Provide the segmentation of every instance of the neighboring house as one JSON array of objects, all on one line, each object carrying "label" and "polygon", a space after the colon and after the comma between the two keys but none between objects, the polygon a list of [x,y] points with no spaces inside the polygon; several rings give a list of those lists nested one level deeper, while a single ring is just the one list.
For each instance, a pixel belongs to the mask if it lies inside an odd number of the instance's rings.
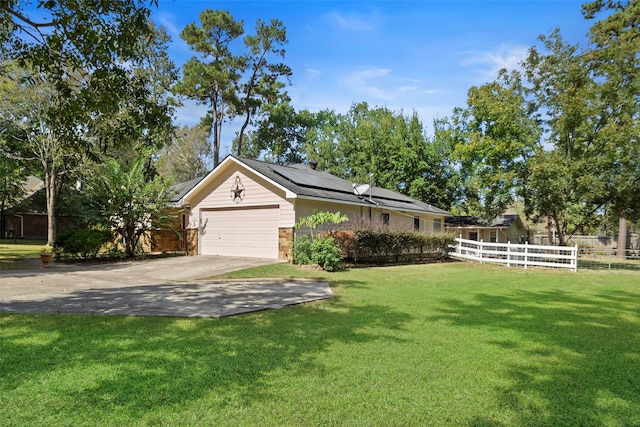
[{"label": "neighboring house", "polygon": [[455,234],[463,239],[490,242],[498,242],[523,243],[529,240],[529,232],[519,215],[504,214],[497,217],[493,220],[489,222],[482,221],[475,217],[469,216],[451,216],[446,219],[446,230]]},{"label": "neighboring house", "polygon": [[[4,234],[3,238],[36,239],[47,239],[48,223],[44,184],[42,180],[34,176],[29,176],[23,184],[24,196],[22,200],[16,205],[5,210],[2,214],[3,226]],[[77,228],[77,224],[78,220],[65,216],[58,216],[57,221],[58,233],[73,228]]]},{"label": "neighboring house", "polygon": [[363,219],[376,221],[393,226],[407,226],[426,233],[444,231],[444,220],[450,213],[396,192],[376,187],[366,191],[360,186],[361,195],[354,188],[354,183],[321,171],[307,165],[283,166],[237,156],[230,155],[204,178],[181,184],[178,188],[179,193],[172,199],[175,208],[183,208],[180,221],[187,253],[198,254],[278,259],[291,260],[295,225],[299,219],[312,214],[313,210],[334,212],[339,211],[353,220]]}]

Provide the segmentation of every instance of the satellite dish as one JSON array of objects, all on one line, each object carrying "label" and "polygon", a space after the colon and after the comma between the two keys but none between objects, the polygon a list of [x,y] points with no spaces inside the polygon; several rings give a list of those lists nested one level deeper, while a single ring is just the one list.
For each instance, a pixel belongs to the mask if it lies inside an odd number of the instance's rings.
[{"label": "satellite dish", "polygon": [[370,185],[369,184],[365,184],[359,185],[353,184],[354,192],[355,195],[364,195],[369,191],[370,187]]}]

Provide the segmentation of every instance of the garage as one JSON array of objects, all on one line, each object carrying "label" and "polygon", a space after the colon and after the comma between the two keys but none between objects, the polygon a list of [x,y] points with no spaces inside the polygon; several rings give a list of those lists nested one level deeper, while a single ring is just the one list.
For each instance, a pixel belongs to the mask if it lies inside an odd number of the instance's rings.
[{"label": "garage", "polygon": [[277,206],[208,209],[204,208],[200,211],[202,228],[200,253],[206,255],[214,255],[278,259],[278,230],[280,217],[278,205]]}]

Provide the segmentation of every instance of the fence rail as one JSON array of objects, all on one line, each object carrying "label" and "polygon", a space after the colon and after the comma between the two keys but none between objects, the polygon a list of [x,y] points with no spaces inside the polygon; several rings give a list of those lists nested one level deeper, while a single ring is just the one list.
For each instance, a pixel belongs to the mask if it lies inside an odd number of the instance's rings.
[{"label": "fence rail", "polygon": [[578,268],[588,270],[615,272],[640,273],[640,248],[632,249],[628,249],[622,252],[618,249],[604,248],[579,248]]},{"label": "fence rail", "polygon": [[537,266],[557,268],[567,268],[575,272],[578,266],[578,247],[532,245],[526,244],[494,243],[456,238],[450,256],[482,262],[505,264],[510,267],[522,267]]}]

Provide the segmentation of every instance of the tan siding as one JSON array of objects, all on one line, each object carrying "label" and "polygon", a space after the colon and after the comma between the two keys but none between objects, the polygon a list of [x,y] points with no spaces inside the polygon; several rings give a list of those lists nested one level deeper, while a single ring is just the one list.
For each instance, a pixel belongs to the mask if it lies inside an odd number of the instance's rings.
[{"label": "tan siding", "polygon": [[[340,212],[348,216],[350,220],[355,220],[362,219],[367,221],[370,220],[375,223],[381,223],[383,213],[389,214],[390,226],[402,228],[413,229],[414,217],[417,216],[420,218],[420,232],[433,233],[433,217],[441,218],[442,227],[440,231],[444,231],[444,216],[438,216],[420,213],[392,211],[392,210],[366,206],[361,206],[319,201],[301,199],[297,199],[295,203],[295,212],[296,222],[301,218],[311,215],[314,209],[318,211]],[[307,232],[306,230],[299,230],[303,234]]]},{"label": "tan siding", "polygon": [[[278,227],[292,227],[295,223],[292,203],[285,199],[284,191],[262,179],[256,175],[237,165],[233,168],[229,168],[220,174],[216,178],[200,189],[199,195],[193,196],[191,206],[190,227],[196,228],[199,224],[200,209],[213,208],[219,208],[252,207],[268,205],[277,205],[281,208]],[[240,179],[241,184],[244,188],[242,201],[234,201],[232,190],[236,185],[236,176]]]}]

